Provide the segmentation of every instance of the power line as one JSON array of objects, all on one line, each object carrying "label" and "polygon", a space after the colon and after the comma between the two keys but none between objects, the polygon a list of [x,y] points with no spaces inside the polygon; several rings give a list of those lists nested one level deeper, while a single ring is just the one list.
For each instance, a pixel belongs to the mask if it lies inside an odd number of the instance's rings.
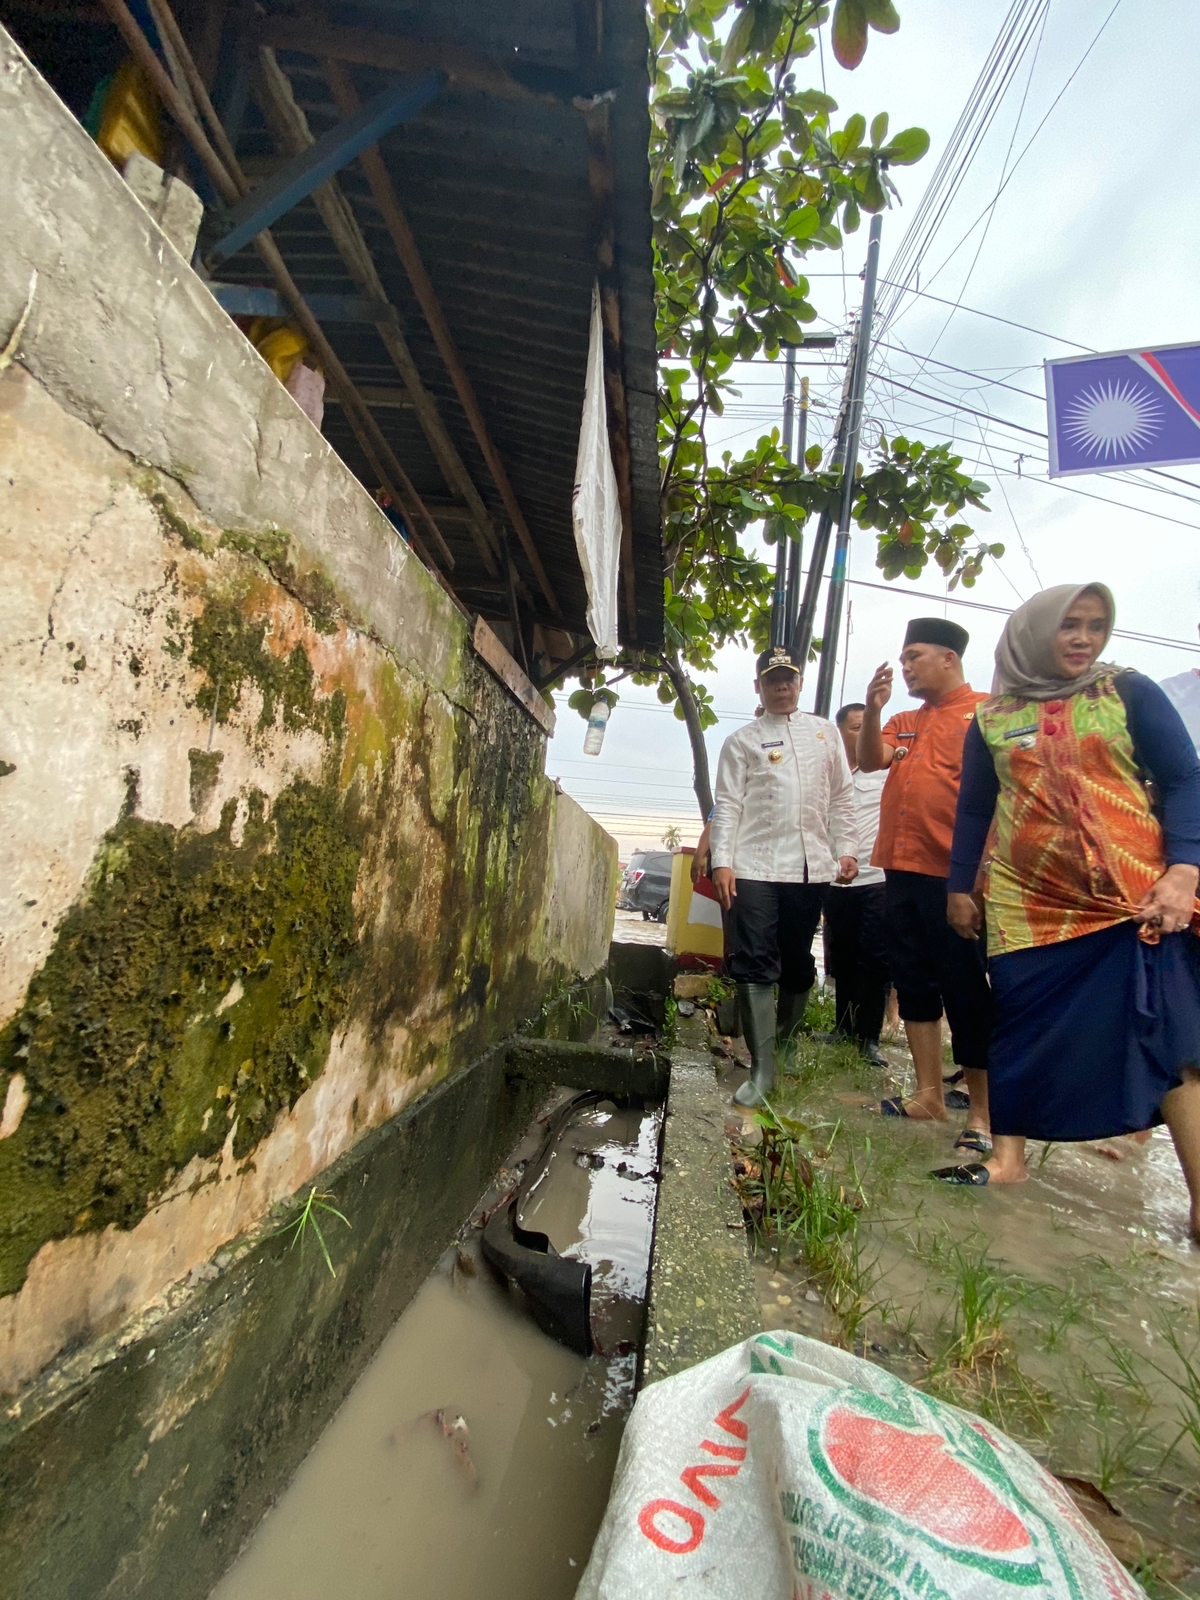
[{"label": "power line", "polygon": [[[988,219],[968,271],[960,287],[956,302],[961,303],[987,239],[995,213],[994,207],[1007,183],[1010,175],[1009,164],[1014,143],[1023,118],[1031,85],[1044,38],[1049,12],[1048,4],[1042,16],[1041,25],[1017,115],[1010,138],[1001,173],[1001,182],[988,214]],[[957,304],[955,308],[949,312],[942,328],[934,340],[923,361],[931,360],[933,350],[937,347],[949,327],[957,309]],[[897,320],[911,305],[910,301],[902,310],[898,310],[892,320]]]},{"label": "power line", "polygon": [[895,315],[903,293],[915,279],[921,263],[958,192],[1049,4],[1049,0],[1013,0],[925,191],[889,266],[891,294],[880,295],[880,332],[885,330]]},{"label": "power line", "polygon": [[1121,0],[1116,0],[1079,61],[1054,99],[1010,170],[1004,177],[993,199],[974,221],[950,253],[936,270],[929,281],[934,282],[974,230],[985,217],[989,217],[1031,146],[1099,41],[1119,7]]},{"label": "power line", "polygon": [[[904,597],[917,598],[1007,616],[1012,616],[1012,609],[977,601],[970,601],[946,594],[940,595],[929,592],[910,589],[898,589],[895,585],[858,579],[847,579],[853,585]],[[1113,629],[1113,636],[1144,644],[1188,650],[1200,654],[1200,642],[1196,643],[1129,630]]]}]

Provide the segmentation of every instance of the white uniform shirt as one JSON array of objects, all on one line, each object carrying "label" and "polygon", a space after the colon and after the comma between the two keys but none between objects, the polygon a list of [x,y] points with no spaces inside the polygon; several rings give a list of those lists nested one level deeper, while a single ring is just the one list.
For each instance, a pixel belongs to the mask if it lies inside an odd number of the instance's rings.
[{"label": "white uniform shirt", "polygon": [[858,876],[849,884],[833,883],[836,888],[850,888],[881,884],[885,881],[885,870],[870,864],[878,829],[882,792],[888,776],[887,769],[868,773],[856,768],[852,773],[855,811],[860,854]]},{"label": "white uniform shirt", "polygon": [[1196,748],[1200,754],[1200,671],[1194,669],[1162,681],[1160,685],[1179,713]]},{"label": "white uniform shirt", "polygon": [[829,882],[836,876],[839,855],[861,856],[855,823],[853,782],[840,737],[831,721],[797,711],[789,717],[766,714],[742,727],[724,741],[719,760],[711,834],[712,867],[731,867],[738,878],[799,884],[806,881]]}]

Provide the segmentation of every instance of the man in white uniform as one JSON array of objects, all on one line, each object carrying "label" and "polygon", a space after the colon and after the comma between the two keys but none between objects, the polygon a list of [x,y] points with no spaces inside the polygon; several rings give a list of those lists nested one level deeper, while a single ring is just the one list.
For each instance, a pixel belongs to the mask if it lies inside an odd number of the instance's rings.
[{"label": "man in white uniform", "polygon": [[797,711],[803,669],[799,656],[779,646],[758,656],[755,685],[765,712],[726,739],[720,754],[711,831],[712,878],[719,900],[730,916],[727,971],[737,985],[744,1032],[752,1060],[751,1078],[733,1097],[742,1106],[760,1105],[775,1083],[776,1035],[784,1043],[799,1025],[817,972],[811,948],[831,880],[855,878],[859,853],[851,773],[836,729],[830,721]]},{"label": "man in white uniform", "polygon": [[1200,669],[1192,668],[1184,673],[1162,680],[1160,686],[1179,712],[1196,749],[1200,754]]},{"label": "man in white uniform", "polygon": [[831,1039],[856,1041],[863,1057],[877,1065],[889,1065],[878,1047],[886,1005],[887,975],[884,869],[869,865],[878,829],[882,792],[887,775],[885,771],[865,773],[857,765],[857,740],[866,707],[861,703],[852,703],[839,708],[835,720],[851,770],[861,865],[852,884],[835,880],[825,906],[828,963],[836,986],[836,1026]]}]

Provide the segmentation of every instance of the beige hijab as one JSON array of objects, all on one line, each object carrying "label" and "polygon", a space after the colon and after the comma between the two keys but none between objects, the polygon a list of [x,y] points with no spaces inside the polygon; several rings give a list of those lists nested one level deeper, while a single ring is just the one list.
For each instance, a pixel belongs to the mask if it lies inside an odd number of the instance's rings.
[{"label": "beige hijab", "polygon": [[1107,643],[1115,622],[1115,604],[1110,590],[1102,582],[1081,585],[1057,585],[1035,595],[1011,615],[995,651],[996,667],[992,687],[993,695],[1006,694],[1037,701],[1067,698],[1082,690],[1106,674],[1120,670],[1115,664],[1098,660],[1075,679],[1060,678],[1054,655],[1054,642],[1061,622],[1081,594],[1088,590],[1099,595],[1108,611]]}]

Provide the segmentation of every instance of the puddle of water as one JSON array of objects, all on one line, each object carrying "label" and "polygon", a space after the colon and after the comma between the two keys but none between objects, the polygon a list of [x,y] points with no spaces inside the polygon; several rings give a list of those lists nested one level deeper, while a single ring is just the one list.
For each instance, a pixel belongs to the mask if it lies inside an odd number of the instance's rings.
[{"label": "puddle of water", "polygon": [[[539,1332],[519,1291],[498,1283],[480,1257],[476,1226],[422,1287],[243,1554],[212,1594],[211,1600],[456,1600],[568,1600],[577,1586],[605,1505],[633,1386],[653,1220],[659,1112],[622,1112],[604,1103],[568,1125],[523,1221],[550,1234],[555,1247],[592,1263],[599,1354],[585,1362]],[[534,1125],[510,1160],[479,1212],[497,1202],[541,1143],[545,1128]]]},{"label": "puddle of water", "polygon": [[558,1253],[593,1264],[592,1317],[594,1335],[601,1353],[618,1353],[636,1349],[646,1291],[656,1195],[661,1110],[620,1109],[610,1101],[583,1108],[570,1122],[529,1181],[519,1221],[524,1228],[545,1233]]}]

